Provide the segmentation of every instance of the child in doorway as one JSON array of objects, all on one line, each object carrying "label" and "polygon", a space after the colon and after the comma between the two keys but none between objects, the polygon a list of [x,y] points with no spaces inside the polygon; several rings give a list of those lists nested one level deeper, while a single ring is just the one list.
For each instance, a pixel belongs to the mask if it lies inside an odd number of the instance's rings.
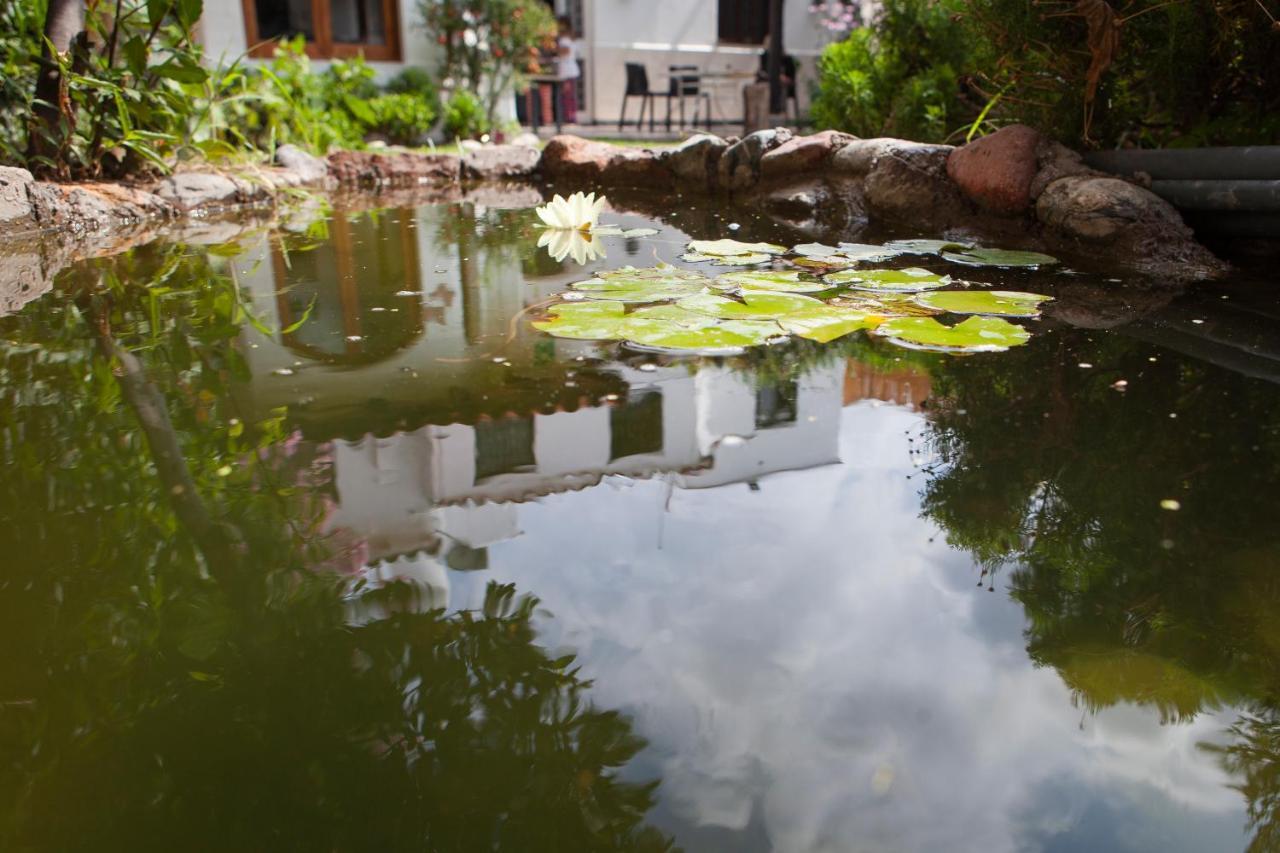
[{"label": "child in doorway", "polygon": [[563,121],[570,124],[577,123],[577,84],[581,74],[581,68],[578,59],[578,48],[573,38],[571,19],[567,16],[560,16],[558,20],[557,59],[556,73],[558,77],[565,78],[562,86],[561,99],[564,112]]}]

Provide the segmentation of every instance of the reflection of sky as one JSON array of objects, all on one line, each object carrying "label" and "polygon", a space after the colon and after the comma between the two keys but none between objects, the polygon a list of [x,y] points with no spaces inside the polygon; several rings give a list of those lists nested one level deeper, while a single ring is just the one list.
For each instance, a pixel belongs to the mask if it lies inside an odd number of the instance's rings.
[{"label": "reflection of sky", "polygon": [[757,492],[743,484],[671,494],[663,481],[610,481],[584,492],[555,495],[521,508],[523,536],[492,547],[489,572],[454,576],[454,605],[475,605],[485,580],[511,581],[539,596],[550,613],[545,642],[578,650],[599,704],[628,711],[650,745],[633,770],[663,779],[654,820],[690,849],[818,851],[1197,851],[1242,849],[1245,839],[1241,797],[1197,742],[1216,737],[1231,715],[1203,716],[1192,724],[1160,726],[1153,711],[1121,706],[1091,717],[1075,706],[1054,670],[1033,668],[1024,651],[1020,609],[1007,596],[978,589],[976,571],[920,514],[905,433],[919,431],[918,414],[863,403],[843,411],[839,465],[764,477]]}]

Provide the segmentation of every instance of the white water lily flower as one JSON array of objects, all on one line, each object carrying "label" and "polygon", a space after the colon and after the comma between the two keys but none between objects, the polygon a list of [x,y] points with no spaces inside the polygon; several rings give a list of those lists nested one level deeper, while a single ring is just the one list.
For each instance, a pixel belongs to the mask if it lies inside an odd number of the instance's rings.
[{"label": "white water lily flower", "polygon": [[536,208],[536,213],[543,223],[552,229],[566,229],[580,231],[589,231],[596,226],[601,211],[606,203],[606,197],[602,195],[598,200],[593,193],[586,195],[577,191],[567,199],[557,194],[549,204]]},{"label": "white water lily flower", "polygon": [[549,253],[555,261],[559,262],[570,256],[580,265],[606,257],[605,249],[599,240],[589,232],[575,229],[557,228],[548,228],[541,233],[538,242],[538,248],[547,247]]}]

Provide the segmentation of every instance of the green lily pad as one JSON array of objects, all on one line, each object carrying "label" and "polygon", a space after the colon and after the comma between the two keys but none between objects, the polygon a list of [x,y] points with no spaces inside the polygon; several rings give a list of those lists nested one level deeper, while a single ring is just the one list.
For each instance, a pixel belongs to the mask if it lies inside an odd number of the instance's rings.
[{"label": "green lily pad", "polygon": [[1026,343],[1032,335],[1021,327],[1001,318],[972,316],[954,326],[946,326],[931,317],[911,317],[890,319],[876,328],[874,333],[888,338],[894,343],[908,347],[949,352],[997,352]]},{"label": "green lily pad", "polygon": [[682,260],[690,263],[711,262],[717,266],[748,266],[766,263],[772,259],[772,255],[761,253],[756,253],[726,256],[719,256],[691,253],[686,253],[680,256]]},{"label": "green lily pad", "polygon": [[1020,267],[1036,267],[1057,264],[1059,260],[1051,256],[1035,252],[986,248],[972,248],[962,252],[943,251],[941,255],[944,259],[960,264],[972,266]]},{"label": "green lily pad", "polygon": [[914,292],[944,287],[952,282],[949,276],[936,274],[922,268],[910,267],[899,269],[848,270],[825,275],[824,280],[832,285],[849,285],[861,289],[880,291]]},{"label": "green lily pad", "polygon": [[628,316],[632,318],[647,320],[657,320],[686,327],[693,328],[715,325],[720,321],[713,317],[706,314],[686,309],[677,304],[664,304],[662,305],[648,306],[634,310]]},{"label": "green lily pad", "polygon": [[907,239],[890,241],[885,244],[887,248],[893,248],[904,254],[940,254],[945,251],[958,250],[962,251],[972,247],[972,243],[934,239]]},{"label": "green lily pad", "polygon": [[532,322],[533,327],[558,337],[591,340],[605,340],[620,339],[626,315],[624,303],[617,301],[561,302],[547,309],[552,316],[548,319]]},{"label": "green lily pad", "polygon": [[859,311],[825,305],[821,305],[783,315],[777,319],[780,326],[787,331],[800,337],[825,343],[856,331],[875,327],[882,321],[881,317]]},{"label": "green lily pad", "polygon": [[687,245],[688,252],[719,257],[730,256],[764,254],[770,255],[783,253],[787,251],[786,247],[775,244],[759,242],[755,243],[747,243],[729,239],[718,240],[693,240]]},{"label": "green lily pad", "polygon": [[805,257],[820,259],[841,255],[840,248],[819,243],[808,243],[806,244],[799,244],[791,248],[792,253]]},{"label": "green lily pad", "polygon": [[1040,315],[1039,305],[1052,297],[1030,293],[1011,291],[941,291],[917,295],[916,301],[924,306],[952,313],[1018,317],[1036,317]]},{"label": "green lily pad", "polygon": [[850,243],[841,242],[839,246],[839,255],[853,262],[881,262],[897,256],[903,252],[887,246],[870,244]]},{"label": "green lily pad", "polygon": [[687,297],[701,292],[703,288],[700,283],[673,281],[669,282],[623,281],[604,282],[597,279],[593,279],[573,284],[574,288],[582,298],[593,300],[602,300],[632,303],[662,302]]},{"label": "green lily pad", "polygon": [[685,309],[724,319],[755,320],[767,320],[780,319],[783,315],[825,306],[821,301],[809,297],[796,294],[743,290],[740,301],[723,296],[707,293],[690,296],[680,300],[678,306]]},{"label": "green lily pad", "polygon": [[666,263],[660,263],[652,267],[638,268],[628,266],[615,270],[601,271],[596,274],[596,278],[607,280],[645,281],[706,281],[707,277],[702,273],[691,270],[685,270]]},{"label": "green lily pad", "polygon": [[916,316],[933,316],[944,312],[918,303],[913,294],[907,293],[853,291],[830,300],[827,304],[837,307],[852,309],[884,318]]},{"label": "green lily pad", "polygon": [[691,328],[674,323],[641,320],[631,322],[625,330],[625,339],[642,346],[676,350],[691,350],[709,353],[713,352],[736,351],[746,347],[762,345],[783,334],[781,329],[775,322],[753,321],[712,321],[705,325]]},{"label": "green lily pad", "polygon": [[743,271],[723,274],[716,281],[716,285],[722,287],[739,287],[758,290],[798,293],[811,293],[829,290],[831,286],[819,280],[805,280],[800,278],[801,272],[795,271],[765,270],[767,271]]}]

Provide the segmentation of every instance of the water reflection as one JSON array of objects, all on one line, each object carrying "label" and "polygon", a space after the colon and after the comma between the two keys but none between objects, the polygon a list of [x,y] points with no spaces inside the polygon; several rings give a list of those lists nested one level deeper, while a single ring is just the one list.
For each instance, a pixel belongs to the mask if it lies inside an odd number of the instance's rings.
[{"label": "water reflection", "polygon": [[1280,432],[1274,388],[1123,336],[1055,328],[1000,358],[949,359],[854,339],[823,347],[799,341],[733,359],[685,362],[538,335],[518,318],[589,270],[539,253],[532,213],[460,204],[335,217],[326,235],[270,234],[212,252],[155,245],[72,271],[55,295],[2,322],[0,511],[7,559],[0,585],[3,638],[18,654],[0,664],[0,739],[7,747],[0,846],[31,850],[215,848],[439,849],[715,849],[1094,850],[1270,849],[1275,831],[1276,630],[1274,498]]}]

